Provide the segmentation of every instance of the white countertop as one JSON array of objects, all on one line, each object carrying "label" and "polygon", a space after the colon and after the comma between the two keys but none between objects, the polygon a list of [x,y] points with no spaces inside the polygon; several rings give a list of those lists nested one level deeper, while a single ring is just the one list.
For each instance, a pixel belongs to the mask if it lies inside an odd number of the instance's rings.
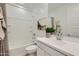
[{"label": "white countertop", "polygon": [[[71,42],[65,39],[72,39],[72,37],[63,37],[63,39],[62,40],[58,40],[57,41],[56,36],[52,35],[52,37],[50,38],[43,37],[39,37],[38,36],[37,41],[39,41],[47,45],[60,51],[70,55],[70,54],[75,56],[79,56],[79,44],[74,42]],[[76,39],[78,38],[73,38]]]}]

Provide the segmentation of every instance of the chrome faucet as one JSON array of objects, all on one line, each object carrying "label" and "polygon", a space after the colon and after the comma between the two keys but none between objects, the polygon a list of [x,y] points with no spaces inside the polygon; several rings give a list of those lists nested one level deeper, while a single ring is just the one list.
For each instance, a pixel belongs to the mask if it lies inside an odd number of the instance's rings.
[{"label": "chrome faucet", "polygon": [[61,26],[59,25],[57,25],[56,36],[57,40],[62,40],[62,36],[63,34],[61,30]]},{"label": "chrome faucet", "polygon": [[59,33],[58,32],[56,36],[57,40],[62,40],[62,33],[60,32]]}]

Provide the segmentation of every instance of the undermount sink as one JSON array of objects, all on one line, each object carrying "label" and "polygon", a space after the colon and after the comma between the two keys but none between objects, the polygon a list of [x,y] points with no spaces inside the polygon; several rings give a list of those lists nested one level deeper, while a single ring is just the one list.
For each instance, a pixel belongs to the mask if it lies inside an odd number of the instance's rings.
[{"label": "undermount sink", "polygon": [[69,44],[67,43],[69,42],[64,41],[62,37],[62,40],[56,40],[58,39],[54,36],[50,37],[52,38],[48,38],[46,39],[52,43],[59,45]]}]

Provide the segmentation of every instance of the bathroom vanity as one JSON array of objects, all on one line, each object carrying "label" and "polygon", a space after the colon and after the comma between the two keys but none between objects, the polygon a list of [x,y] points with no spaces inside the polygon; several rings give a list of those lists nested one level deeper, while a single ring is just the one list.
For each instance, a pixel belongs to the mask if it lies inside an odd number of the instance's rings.
[{"label": "bathroom vanity", "polygon": [[62,40],[57,40],[55,35],[53,35],[49,38],[43,37],[38,37],[36,41],[37,43],[38,48],[37,51],[37,56],[78,56],[79,54],[79,44],[75,42],[69,41],[67,40],[70,39],[76,39],[78,38],[67,37],[63,37]]}]

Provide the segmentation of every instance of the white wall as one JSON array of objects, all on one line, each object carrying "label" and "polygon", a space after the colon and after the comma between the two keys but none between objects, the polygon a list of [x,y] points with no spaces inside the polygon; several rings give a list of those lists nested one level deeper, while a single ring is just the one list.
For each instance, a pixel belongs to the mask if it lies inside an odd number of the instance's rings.
[{"label": "white wall", "polygon": [[[37,26],[37,21],[38,21],[43,18],[46,17],[48,17],[48,4],[47,3],[43,3],[42,7],[41,5],[42,8],[36,9],[36,12],[32,14],[35,16],[36,21],[34,22],[36,22],[36,26]],[[45,31],[39,31],[36,27],[37,32],[36,31],[36,35],[42,37],[46,35]]]},{"label": "white wall", "polygon": [[[62,28],[62,30],[64,33],[65,35],[67,32],[67,26],[66,28],[67,24],[66,25],[67,21],[67,10],[65,6],[60,6],[58,9],[58,7],[54,9],[52,9],[51,13],[50,11],[48,15],[51,17],[55,17],[54,18],[55,23],[57,21],[59,21]],[[52,8],[52,7],[51,6],[51,8]]]},{"label": "white wall", "polygon": [[[33,31],[35,28],[34,17],[32,17],[31,13],[29,11],[25,10],[22,8],[15,7],[15,4],[10,5],[12,4],[6,4],[7,20],[8,30],[8,42],[9,40],[8,44],[9,42],[10,55],[21,55],[27,53],[23,51],[26,51],[24,49],[26,48],[23,48],[23,47],[33,43],[32,40],[33,42],[32,36],[33,38],[33,32],[35,31]],[[11,51],[16,51],[14,53]],[[20,49],[19,51],[18,49],[19,47]],[[17,49],[17,52],[16,50]]]},{"label": "white wall", "polygon": [[79,4],[69,4],[67,7],[67,23],[68,33],[73,36],[78,37],[79,37]]},{"label": "white wall", "polygon": [[[59,20],[63,31],[65,35],[66,34],[70,34],[72,36],[79,37],[79,4],[63,4],[62,6],[60,5],[59,7],[51,9],[53,10],[49,12],[49,16],[51,16],[55,18],[55,20]],[[52,8],[52,7],[51,6],[51,8]]]},{"label": "white wall", "polygon": [[[8,44],[9,42],[10,55],[25,55],[26,54],[25,47],[25,46],[29,45],[33,43],[32,40],[33,42],[35,37],[33,36],[34,32],[37,36],[37,20],[38,20],[43,17],[47,16],[47,4],[41,4],[44,6],[42,6],[38,9],[37,5],[35,9],[35,5],[31,7],[31,6],[27,4],[26,3],[24,8],[18,4],[6,4],[7,19],[8,31],[8,42],[9,40]],[[31,10],[29,9],[34,8]],[[27,5],[29,6],[26,6]]]}]

